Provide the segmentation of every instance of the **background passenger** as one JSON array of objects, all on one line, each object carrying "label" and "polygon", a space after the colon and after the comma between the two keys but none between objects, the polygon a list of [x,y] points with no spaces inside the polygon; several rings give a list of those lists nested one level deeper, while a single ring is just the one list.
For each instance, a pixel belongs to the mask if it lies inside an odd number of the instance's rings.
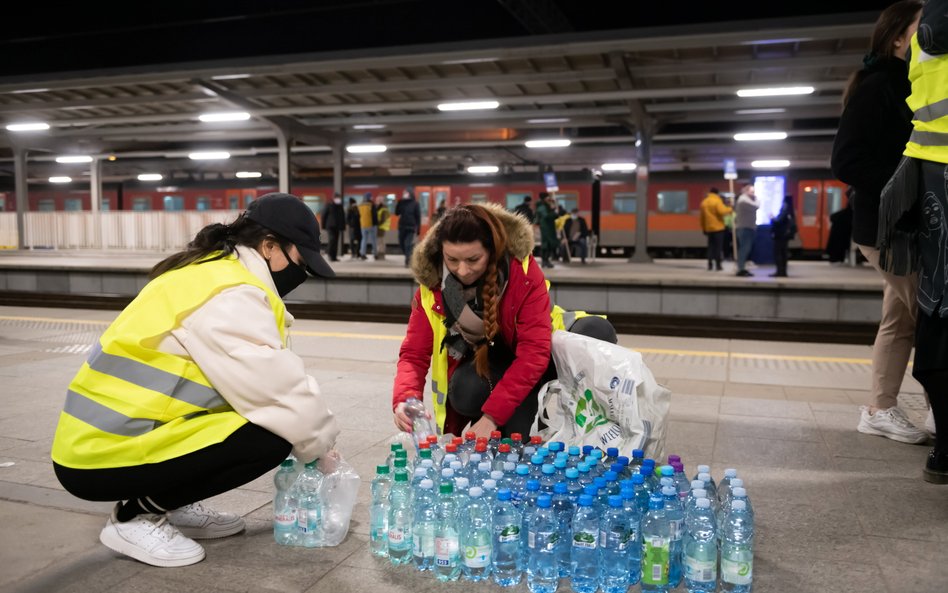
[{"label": "background passenger", "polygon": [[722,271],[723,250],[727,229],[725,223],[725,217],[733,212],[732,208],[724,204],[718,189],[712,187],[707,195],[700,204],[700,221],[702,232],[706,235],[708,243],[708,270]]},{"label": "background passenger", "polygon": [[797,227],[793,204],[792,195],[785,195],[781,208],[777,216],[771,220],[771,234],[773,241],[773,248],[776,270],[772,277],[788,277],[787,266],[789,256],[788,249],[789,242],[797,234]]},{"label": "background passenger", "polygon": [[760,205],[755,195],[755,187],[749,184],[743,187],[735,207],[735,219],[734,223],[736,227],[738,252],[737,271],[736,275],[742,277],[753,276],[750,272],[746,270],[746,262],[750,258],[755,240],[757,227],[756,220],[757,211]]},{"label": "background passenger", "polygon": [[361,217],[355,198],[349,198],[348,206],[346,214],[346,221],[349,228],[349,239],[350,255],[352,260],[360,259],[359,251],[362,238],[361,223]]}]

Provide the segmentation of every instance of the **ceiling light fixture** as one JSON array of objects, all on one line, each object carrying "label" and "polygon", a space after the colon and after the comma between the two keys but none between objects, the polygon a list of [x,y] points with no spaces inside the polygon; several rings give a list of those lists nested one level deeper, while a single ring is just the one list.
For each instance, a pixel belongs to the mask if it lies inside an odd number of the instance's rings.
[{"label": "ceiling light fixture", "polygon": [[780,131],[774,131],[770,132],[754,132],[736,133],[734,136],[734,140],[739,141],[756,141],[779,140],[783,140],[787,138],[787,133]]},{"label": "ceiling light fixture", "polygon": [[773,87],[757,88],[740,89],[735,92],[740,97],[762,97],[812,94],[816,89],[812,86],[795,86],[791,87]]},{"label": "ceiling light fixture", "polygon": [[741,115],[773,114],[786,112],[786,108],[762,108],[758,109],[746,109],[736,110],[735,113]]},{"label": "ceiling light fixture", "polygon": [[144,173],[138,175],[137,178],[140,181],[159,181],[163,178],[162,174],[154,173]]},{"label": "ceiling light fixture", "polygon": [[66,164],[85,163],[89,163],[93,161],[93,157],[85,155],[77,155],[73,156],[60,156],[55,159],[57,163]]},{"label": "ceiling light fixture", "polygon": [[356,124],[351,127],[356,130],[365,130],[378,129],[382,129],[386,128],[386,124]]},{"label": "ceiling light fixture", "polygon": [[51,183],[69,183],[73,180],[67,176],[52,176],[54,177],[49,177],[48,181]]},{"label": "ceiling light fixture", "polygon": [[628,163],[605,163],[600,166],[603,171],[632,171],[636,169],[637,165],[636,163],[626,162]]},{"label": "ceiling light fixture", "polygon": [[243,79],[248,78],[252,75],[248,74],[228,74],[226,75],[219,75],[210,77],[213,80],[228,80]]},{"label": "ceiling light fixture", "polygon": [[500,170],[498,166],[490,165],[476,165],[467,167],[467,172],[473,174],[491,174],[496,173]]},{"label": "ceiling light fixture", "polygon": [[355,154],[370,153],[381,153],[387,151],[387,146],[380,144],[364,144],[360,145],[350,145],[346,147],[347,152]]},{"label": "ceiling light fixture", "polygon": [[535,119],[530,119],[526,120],[526,123],[537,124],[565,123],[571,121],[570,118],[539,118]]},{"label": "ceiling light fixture", "polygon": [[6,128],[8,131],[19,132],[41,131],[50,129],[49,124],[44,122],[32,122],[28,123],[7,124]]},{"label": "ceiling light fixture", "polygon": [[557,148],[570,146],[571,142],[569,139],[549,139],[547,140],[530,140],[525,142],[525,146],[529,148]]},{"label": "ceiling light fixture", "polygon": [[199,115],[199,120],[203,122],[219,122],[242,121],[249,120],[251,116],[248,112],[221,112],[217,113],[208,113]]},{"label": "ceiling light fixture", "polygon": [[758,160],[752,161],[751,166],[754,168],[773,169],[786,168],[790,166],[790,161],[783,159],[773,159],[769,160]]},{"label": "ceiling light fixture", "polygon": [[452,111],[479,110],[495,109],[499,107],[500,103],[498,101],[490,100],[478,101],[454,102],[442,103],[437,105],[438,110],[443,112]]},{"label": "ceiling light fixture", "polygon": [[243,179],[252,178],[258,178],[262,177],[262,173],[257,171],[239,171],[235,173],[235,177]]},{"label": "ceiling light fixture", "polygon": [[189,153],[188,158],[192,160],[222,160],[230,158],[230,153],[225,151],[205,151],[203,152],[197,152]]}]

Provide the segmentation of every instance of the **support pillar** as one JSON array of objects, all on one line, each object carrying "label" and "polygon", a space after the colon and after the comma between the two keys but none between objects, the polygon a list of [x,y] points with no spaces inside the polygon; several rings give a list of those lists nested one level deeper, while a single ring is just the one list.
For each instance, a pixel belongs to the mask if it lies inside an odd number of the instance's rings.
[{"label": "support pillar", "polygon": [[333,142],[332,147],[333,177],[333,183],[334,193],[339,195],[342,199],[345,205],[344,182],[344,160],[345,148],[342,142]]},{"label": "support pillar", "polygon": [[102,234],[101,214],[102,196],[102,161],[98,158],[94,158],[90,166],[90,206],[93,224],[93,247],[100,249],[104,247],[104,238]]},{"label": "support pillar", "polygon": [[290,152],[293,142],[292,138],[282,129],[277,127],[276,134],[278,141],[278,158],[279,180],[278,179],[279,192],[286,193],[291,193],[291,179]]},{"label": "support pillar", "polygon": [[16,205],[16,213],[18,245],[18,249],[22,250],[27,248],[26,242],[25,223],[25,213],[29,210],[28,191],[27,162],[27,150],[14,147],[14,162]]},{"label": "support pillar", "polygon": [[636,134],[637,138],[636,144],[637,152],[636,185],[636,214],[635,251],[629,261],[633,263],[651,263],[652,259],[647,253],[648,239],[648,214],[649,194],[648,190],[650,161],[651,135],[648,130],[643,130],[642,126],[638,126]]}]

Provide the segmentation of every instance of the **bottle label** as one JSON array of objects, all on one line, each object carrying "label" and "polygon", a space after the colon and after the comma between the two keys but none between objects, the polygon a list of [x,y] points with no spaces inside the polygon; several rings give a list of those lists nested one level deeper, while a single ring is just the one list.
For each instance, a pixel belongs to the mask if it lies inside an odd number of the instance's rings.
[{"label": "bottle label", "polygon": [[393,527],[388,530],[388,540],[390,544],[398,545],[405,542],[405,533],[404,529],[397,527]]},{"label": "bottle label", "polygon": [[457,559],[458,549],[458,542],[456,538],[435,538],[435,565],[445,567],[454,565]]},{"label": "bottle label", "polygon": [[574,547],[588,549],[596,549],[598,544],[599,532],[595,531],[591,532],[587,531],[578,531],[573,534],[572,544]]},{"label": "bottle label", "polygon": [[297,523],[297,513],[295,508],[287,508],[275,514],[274,520],[276,525],[280,528],[287,529],[292,529]]},{"label": "bottle label", "polygon": [[413,532],[413,555],[419,557],[430,558],[434,556],[434,540],[429,533],[424,533],[423,528],[420,530]]},{"label": "bottle label", "polygon": [[716,581],[716,562],[713,560],[700,560],[686,555],[684,558],[685,577],[693,581],[704,583]]},{"label": "bottle label", "polygon": [[297,512],[297,527],[302,534],[307,534],[316,532],[319,524],[319,511],[315,509],[308,509],[300,508]]},{"label": "bottle label", "polygon": [[465,551],[464,562],[467,567],[472,568],[484,568],[490,565],[491,551],[491,546],[481,545],[479,546],[466,546]]},{"label": "bottle label", "polygon": [[520,526],[511,524],[504,527],[498,536],[498,542],[501,543],[515,542],[520,540]]},{"label": "bottle label", "polygon": [[748,585],[752,583],[752,568],[753,560],[741,561],[737,561],[722,557],[721,560],[721,566],[722,580],[729,583],[737,585]]},{"label": "bottle label", "polygon": [[643,543],[642,568],[642,582],[649,585],[664,585],[668,583],[670,551],[669,540],[659,537],[646,537]]}]

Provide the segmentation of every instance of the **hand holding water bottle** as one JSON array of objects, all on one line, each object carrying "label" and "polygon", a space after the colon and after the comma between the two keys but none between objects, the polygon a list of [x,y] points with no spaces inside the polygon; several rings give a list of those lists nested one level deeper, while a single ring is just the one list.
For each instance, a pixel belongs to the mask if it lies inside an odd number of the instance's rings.
[{"label": "hand holding water bottle", "polygon": [[426,441],[427,437],[436,433],[430,419],[430,415],[421,401],[416,398],[409,398],[409,399],[397,405],[394,410],[396,424],[401,430],[412,433],[416,446],[421,442]]}]

